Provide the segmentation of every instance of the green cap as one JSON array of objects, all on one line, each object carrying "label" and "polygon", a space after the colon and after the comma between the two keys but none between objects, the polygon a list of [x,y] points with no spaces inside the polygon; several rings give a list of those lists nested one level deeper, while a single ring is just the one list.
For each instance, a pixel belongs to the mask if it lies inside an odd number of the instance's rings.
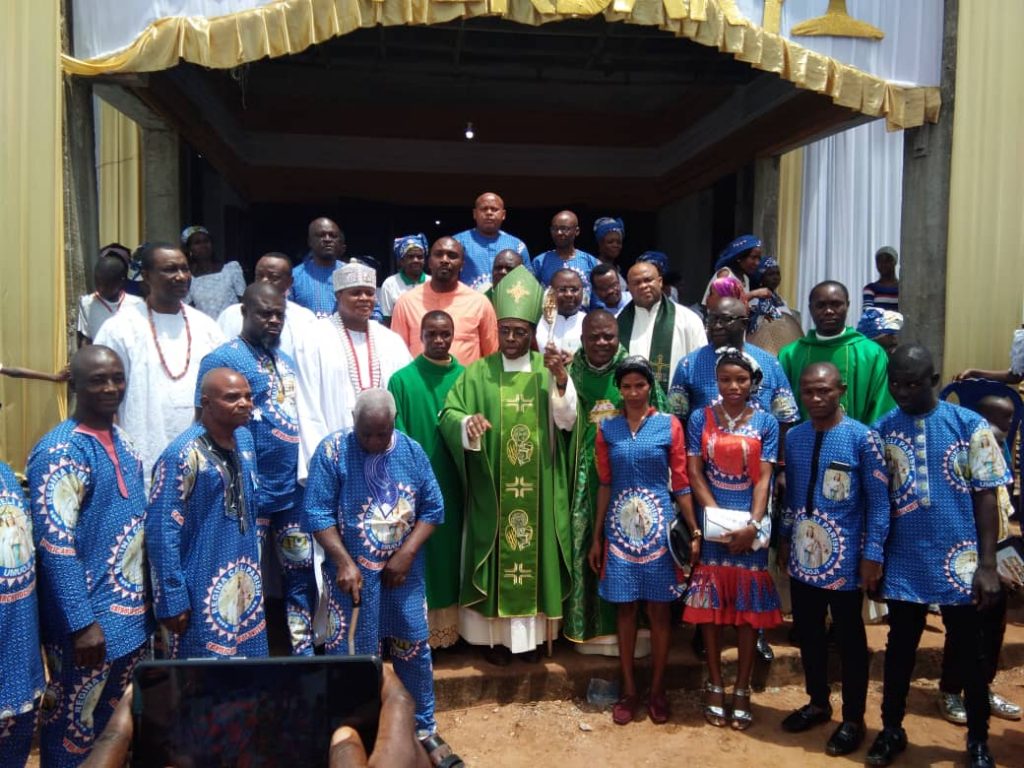
[{"label": "green cap", "polygon": [[510,318],[523,320],[536,325],[541,315],[543,298],[543,288],[526,266],[520,265],[506,275],[494,289],[494,298],[497,320]]}]

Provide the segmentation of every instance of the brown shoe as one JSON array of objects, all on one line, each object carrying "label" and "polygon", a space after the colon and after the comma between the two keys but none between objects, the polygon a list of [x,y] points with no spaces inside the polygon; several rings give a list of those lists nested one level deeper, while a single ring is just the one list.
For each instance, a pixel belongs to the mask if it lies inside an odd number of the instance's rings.
[{"label": "brown shoe", "polygon": [[623,725],[627,724],[633,720],[637,709],[639,705],[639,697],[635,694],[622,697],[615,703],[612,710],[613,722],[618,725]]},{"label": "brown shoe", "polygon": [[656,695],[652,693],[649,697],[648,706],[648,713],[653,724],[663,724],[667,722],[670,716],[670,708],[666,696],[663,694]]}]

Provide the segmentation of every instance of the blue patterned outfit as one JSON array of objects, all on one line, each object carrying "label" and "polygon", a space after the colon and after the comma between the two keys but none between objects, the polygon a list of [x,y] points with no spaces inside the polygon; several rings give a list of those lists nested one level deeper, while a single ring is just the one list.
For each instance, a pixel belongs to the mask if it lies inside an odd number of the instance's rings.
[{"label": "blue patterned outfit", "polygon": [[255,447],[249,430],[243,426],[234,431],[236,449],[232,452],[215,449],[202,423],[194,424],[171,443],[155,464],[145,525],[147,548],[153,575],[154,608],[157,619],[172,618],[188,610],[191,614],[184,634],[170,636],[168,652],[171,658],[234,656],[260,657],[268,654],[256,518],[256,476]]},{"label": "blue patterned outfit", "polygon": [[328,602],[328,635],[325,652],[332,655],[379,653],[383,639],[390,638],[394,670],[415,700],[417,731],[428,734],[436,731],[432,668],[425,591],[424,552],[421,547],[402,585],[392,588],[384,587],[380,576],[390,557],[398,551],[419,520],[437,526],[444,522],[444,500],[425,451],[415,441],[396,430],[390,447],[382,453],[369,454],[362,449],[354,432],[335,432],[320,443],[310,463],[304,503],[310,530],[314,533],[337,525],[345,548],[361,570],[363,581],[360,614],[355,627],[354,648],[349,647],[353,606],[351,596],[336,587],[336,567],[329,560],[324,563],[323,576],[324,597]]},{"label": "blue patterned outfit", "polygon": [[[779,597],[768,570],[768,548],[732,555],[725,544],[702,540],[700,563],[694,568],[685,598],[684,621],[698,624],[707,623],[730,625],[749,624],[757,629],[774,627],[781,622]],[[719,508],[751,511],[755,486],[760,474],[762,461],[774,463],[777,455],[779,427],[775,418],[762,410],[754,408],[748,420],[732,429],[718,423],[711,406],[691,413],[686,431],[688,455],[702,457],[707,484]],[[703,522],[703,508],[698,518]]]},{"label": "blue patterned outfit", "polygon": [[205,356],[201,362],[195,396],[195,406],[200,407],[202,379],[208,371],[221,367],[236,370],[245,377],[251,387],[254,409],[249,429],[255,443],[258,480],[256,495],[257,525],[261,547],[269,528],[277,557],[282,569],[289,632],[293,655],[312,655],[312,621],[316,595],[311,536],[302,528],[301,489],[297,482],[298,447],[299,439],[295,405],[296,380],[294,362],[285,352],[254,346],[239,336]]},{"label": "blue patterned outfit", "polygon": [[513,250],[521,256],[523,264],[529,268],[531,264],[530,254],[525,244],[520,239],[501,230],[493,237],[487,237],[474,228],[457,233],[453,238],[462,245],[464,252],[464,262],[460,276],[461,281],[475,290],[484,291],[490,286],[494,258],[502,250]]},{"label": "blue patterned outfit", "polygon": [[[546,288],[555,274],[562,269],[571,269],[579,275],[587,295],[589,298],[590,274],[592,269],[600,263],[593,255],[576,248],[573,257],[564,261],[555,250],[546,251],[534,259],[530,268],[536,278]],[[584,305],[588,304],[589,300],[585,298]]]},{"label": "blue patterned outfit", "polygon": [[892,517],[886,552],[886,565],[881,590],[884,598],[915,603],[946,605],[966,605],[972,603],[972,581],[978,558],[977,533],[971,492],[997,488],[1012,481],[989,424],[975,412],[941,401],[934,410],[923,416],[912,416],[897,408],[881,418],[875,426],[883,441],[890,478]]},{"label": "blue patterned outfit", "polygon": [[0,461],[0,747],[0,765],[19,768],[27,762],[35,729],[39,703],[45,684],[40,646],[32,521],[21,485],[9,466]]},{"label": "blue patterned outfit", "polygon": [[[830,590],[849,591],[860,589],[859,565],[862,558],[883,564],[890,514],[887,474],[881,441],[877,433],[845,415],[839,424],[825,432],[817,432],[809,421],[788,431],[786,435],[786,501],[780,535],[792,539],[788,568],[791,577],[811,586]],[[807,510],[808,492],[813,469],[815,476],[813,509]],[[817,462],[814,466],[816,438],[821,435]]]},{"label": "blue patterned outfit", "polygon": [[296,303],[310,310],[319,318],[328,317],[337,310],[335,293],[333,287],[333,273],[343,265],[343,261],[337,260],[330,266],[324,266],[318,263],[310,253],[293,271],[293,281],[289,298]]},{"label": "blue patterned outfit", "polygon": [[[51,674],[44,710],[41,743],[42,762],[48,766],[76,766],[83,761],[109,719],[138,660],[142,657],[153,629],[146,584],[144,534],[145,495],[142,460],[121,429],[116,426],[110,431],[92,429],[70,418],[48,432],[36,445],[29,456],[28,469],[40,584],[41,632]],[[77,667],[74,662],[73,634],[97,622],[106,639],[106,657],[100,668]]]},{"label": "blue patterned outfit", "polygon": [[[715,368],[716,356],[713,346],[709,344],[686,355],[677,365],[672,378],[668,394],[671,411],[685,421],[690,414],[720,401]],[[794,423],[800,420],[799,408],[787,378],[776,358],[764,350],[750,343],[744,343],[742,350],[751,356],[761,368],[763,378],[757,390],[751,397],[752,405],[774,416],[779,423]]]},{"label": "blue patterned outfit", "polygon": [[604,523],[605,553],[598,591],[602,598],[613,603],[626,603],[638,601],[672,602],[681,596],[680,584],[682,580],[669,551],[669,529],[675,517],[673,498],[688,494],[690,490],[686,470],[686,452],[682,427],[677,419],[651,407],[635,436],[631,432],[627,419],[621,415],[599,422],[595,440],[595,459],[600,485],[609,486],[611,495]]}]

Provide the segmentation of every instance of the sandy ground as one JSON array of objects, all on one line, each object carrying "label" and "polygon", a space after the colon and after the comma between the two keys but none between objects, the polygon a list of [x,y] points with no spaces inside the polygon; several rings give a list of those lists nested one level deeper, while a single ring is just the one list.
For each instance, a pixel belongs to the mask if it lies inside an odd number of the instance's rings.
[{"label": "sandy ground", "polygon": [[[440,732],[471,768],[523,768],[555,763],[560,768],[592,768],[599,765],[644,766],[825,766],[862,765],[865,754],[880,725],[881,684],[872,680],[869,695],[867,722],[869,733],[863,747],[848,758],[832,758],[824,755],[824,745],[837,722],[799,735],[784,734],[778,726],[784,716],[807,701],[801,686],[774,687],[753,696],[754,725],[743,734],[713,727],[703,721],[697,693],[683,690],[669,694],[673,715],[666,725],[653,725],[644,713],[640,721],[616,727],[609,714],[581,701],[545,701],[527,704],[487,705],[443,712],[439,716]],[[910,766],[963,766],[966,730],[940,719],[935,704],[937,682],[918,679],[912,687],[905,724],[911,745],[895,765]],[[1024,767],[1024,725],[992,718],[990,744],[999,766]],[[1024,702],[1024,669],[1018,668],[999,673],[993,690],[1017,702]],[[837,718],[840,701],[833,695]]]}]

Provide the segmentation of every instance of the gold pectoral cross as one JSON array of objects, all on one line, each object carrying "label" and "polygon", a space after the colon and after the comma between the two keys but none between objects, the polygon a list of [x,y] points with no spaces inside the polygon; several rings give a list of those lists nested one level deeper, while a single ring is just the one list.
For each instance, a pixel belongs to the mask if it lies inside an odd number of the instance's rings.
[{"label": "gold pectoral cross", "polygon": [[657,360],[652,362],[652,367],[654,370],[656,379],[660,381],[662,378],[664,370],[669,367],[669,363],[665,362],[662,354],[659,354]]}]

